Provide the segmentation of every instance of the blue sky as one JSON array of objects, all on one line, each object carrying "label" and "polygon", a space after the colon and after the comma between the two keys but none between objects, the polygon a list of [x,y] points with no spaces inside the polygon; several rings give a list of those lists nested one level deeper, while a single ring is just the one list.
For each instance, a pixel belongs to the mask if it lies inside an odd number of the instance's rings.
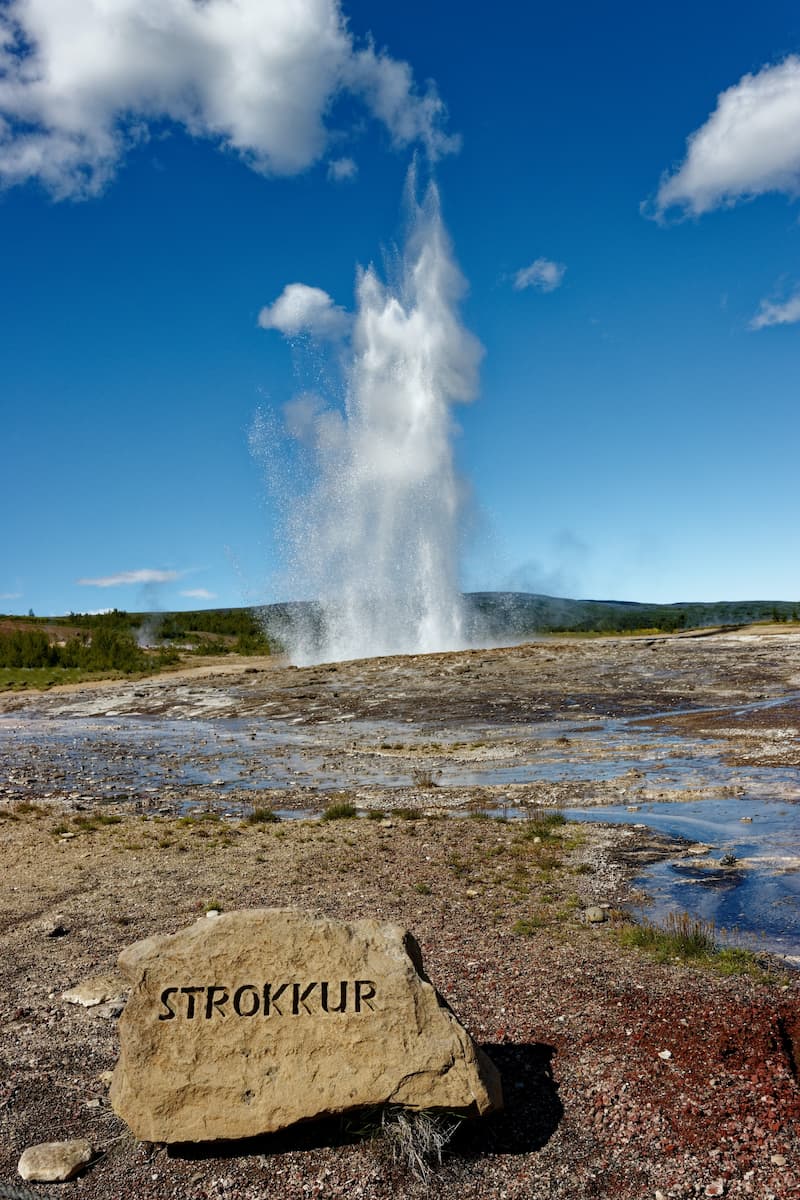
[{"label": "blue sky", "polygon": [[259,313],[293,281],[319,288],[349,310],[357,264],[381,263],[402,232],[401,195],[411,156],[433,154],[445,220],[469,288],[461,315],[485,349],[479,396],[458,410],[457,460],[469,488],[463,586],[654,601],[800,598],[798,491],[800,336],[800,13],[789,3],[522,5],[335,3],[331,0],[229,0],[96,3],[10,0],[0,8],[0,397],[3,413],[0,611],[54,613],[110,607],[175,609],[281,600],[274,506],[248,435],[258,414],[275,414],[304,385],[325,385],[325,360],[258,326]]}]

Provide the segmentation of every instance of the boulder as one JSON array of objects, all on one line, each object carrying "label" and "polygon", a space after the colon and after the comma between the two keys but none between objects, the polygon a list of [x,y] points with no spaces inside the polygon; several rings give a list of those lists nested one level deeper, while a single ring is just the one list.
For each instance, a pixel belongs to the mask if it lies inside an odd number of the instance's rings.
[{"label": "boulder", "polygon": [[425,975],[418,946],[412,936],[398,926],[376,920],[337,922],[290,910],[257,909],[204,918],[174,935],[156,936],[130,946],[120,955],[119,966],[133,988],[119,1024],[121,1051],[109,1094],[113,1107],[141,1140],[169,1143],[244,1138],[284,1128],[300,1121],[363,1107],[391,1104],[414,1109],[444,1109],[475,1117],[502,1106],[500,1079],[495,1067],[474,1043]]},{"label": "boulder", "polygon": [[18,1165],[18,1172],[25,1181],[46,1182],[63,1182],[73,1179],[93,1158],[93,1150],[89,1142],[84,1139],[76,1139],[68,1141],[44,1143],[29,1147],[22,1153]]}]

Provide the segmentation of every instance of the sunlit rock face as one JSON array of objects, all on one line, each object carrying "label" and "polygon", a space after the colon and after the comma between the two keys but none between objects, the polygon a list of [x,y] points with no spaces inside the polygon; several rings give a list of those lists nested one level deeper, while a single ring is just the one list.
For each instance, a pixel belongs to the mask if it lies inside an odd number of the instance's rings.
[{"label": "sunlit rock face", "polygon": [[302,1120],[388,1103],[414,1109],[443,1109],[479,1116],[503,1104],[496,1069],[474,1043],[424,975],[417,942],[398,926],[374,920],[338,922],[288,910],[260,909],[207,917],[174,935],[151,937],[124,950],[119,966],[134,988],[120,1023],[121,1052],[110,1094],[113,1107],[141,1140],[170,1143],[242,1138],[278,1130]]}]

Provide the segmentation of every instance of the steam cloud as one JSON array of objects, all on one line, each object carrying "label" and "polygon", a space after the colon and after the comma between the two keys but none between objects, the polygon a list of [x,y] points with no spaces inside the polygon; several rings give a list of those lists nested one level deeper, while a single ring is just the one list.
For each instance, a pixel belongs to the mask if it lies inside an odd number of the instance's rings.
[{"label": "steam cloud", "polygon": [[272,305],[264,307],[259,314],[258,322],[261,327],[267,329],[276,329],[289,338],[305,333],[320,339],[337,339],[348,332],[351,318],[343,309],[335,305],[331,297],[322,289],[299,283],[294,283],[286,286],[281,294]]}]

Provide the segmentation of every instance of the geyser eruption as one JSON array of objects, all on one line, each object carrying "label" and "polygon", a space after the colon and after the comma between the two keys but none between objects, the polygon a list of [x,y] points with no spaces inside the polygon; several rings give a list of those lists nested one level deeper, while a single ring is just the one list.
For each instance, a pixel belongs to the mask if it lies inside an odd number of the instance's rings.
[{"label": "geyser eruption", "polygon": [[[416,201],[413,170],[408,182],[409,230],[393,285],[383,283],[373,267],[358,272],[355,311],[343,353],[344,412],[324,407],[318,399],[304,395],[287,406],[287,428],[312,446],[315,482],[290,519],[292,587],[318,600],[322,615],[322,632],[296,629],[289,648],[295,662],[328,661],[387,654],[429,652],[460,648],[464,643],[458,560],[461,489],[454,464],[452,404],[470,400],[475,392],[481,345],[460,323],[457,306],[466,288],[441,218],[438,190],[431,183],[421,204]],[[331,313],[343,315],[319,289],[308,289],[308,332],[324,310],[323,330],[331,327]],[[278,326],[278,308],[291,291],[287,289],[261,322]],[[292,319],[297,330],[299,294],[295,289]]]}]

